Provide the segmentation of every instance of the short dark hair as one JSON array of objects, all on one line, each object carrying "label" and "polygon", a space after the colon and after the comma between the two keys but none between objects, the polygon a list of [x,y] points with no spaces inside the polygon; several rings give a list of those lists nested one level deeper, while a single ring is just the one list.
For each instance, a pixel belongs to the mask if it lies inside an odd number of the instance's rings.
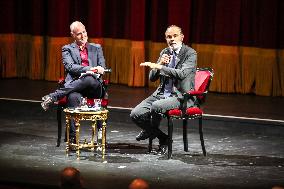
[{"label": "short dark hair", "polygon": [[176,25],[171,25],[167,27],[166,31],[171,28],[174,27],[178,28],[180,32],[180,34],[183,34],[182,28]]}]

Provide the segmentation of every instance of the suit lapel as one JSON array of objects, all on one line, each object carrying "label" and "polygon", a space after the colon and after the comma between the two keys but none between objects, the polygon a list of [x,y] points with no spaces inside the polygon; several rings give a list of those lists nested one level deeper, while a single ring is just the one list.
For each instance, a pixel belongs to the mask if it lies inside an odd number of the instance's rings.
[{"label": "suit lapel", "polygon": [[176,57],[176,62],[175,69],[180,62],[182,56],[183,58],[183,54],[185,53],[185,47],[183,44],[179,53]]},{"label": "suit lapel", "polygon": [[88,56],[89,65],[93,67],[98,66],[97,62],[96,59],[97,61],[96,55],[97,57],[97,51],[95,46],[91,45],[88,43],[87,42]]},{"label": "suit lapel", "polygon": [[89,65],[93,67],[96,66],[94,61],[95,59],[94,58],[94,54],[95,54],[93,46],[88,43],[87,42],[87,47],[86,45],[88,52],[88,57]]},{"label": "suit lapel", "polygon": [[77,63],[81,65],[82,60],[81,59],[79,49],[76,44],[77,43],[72,43],[71,46],[73,47],[73,51],[77,59]]}]

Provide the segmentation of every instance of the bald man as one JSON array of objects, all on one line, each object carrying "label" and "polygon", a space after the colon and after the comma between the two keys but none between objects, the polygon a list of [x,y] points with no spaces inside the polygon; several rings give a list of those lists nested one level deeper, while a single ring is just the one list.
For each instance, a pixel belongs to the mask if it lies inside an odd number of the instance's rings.
[{"label": "bald man", "polygon": [[[65,80],[64,87],[60,88],[49,94],[42,97],[42,101],[41,106],[45,111],[55,102],[67,96],[67,108],[75,108],[81,105],[82,97],[95,98],[102,98],[104,91],[103,81],[100,76],[105,73],[105,60],[102,49],[101,45],[93,43],[88,43],[88,37],[86,29],[84,25],[78,21],[74,21],[70,26],[70,33],[74,41],[73,43],[66,45],[62,47],[62,61],[65,69],[66,75]],[[75,125],[73,120],[71,120],[70,129],[70,143],[76,143]],[[85,73],[85,76],[80,76]]]}]

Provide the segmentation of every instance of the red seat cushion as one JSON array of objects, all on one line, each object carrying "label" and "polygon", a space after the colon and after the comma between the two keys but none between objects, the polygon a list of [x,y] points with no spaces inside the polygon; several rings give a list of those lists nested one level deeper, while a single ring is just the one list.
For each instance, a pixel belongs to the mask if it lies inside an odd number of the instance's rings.
[{"label": "red seat cushion", "polygon": [[67,97],[66,96],[56,102],[56,104],[63,106],[65,106],[67,103]]},{"label": "red seat cushion", "polygon": [[90,106],[94,106],[94,99],[92,98],[87,98],[87,104],[90,108]]},{"label": "red seat cushion", "polygon": [[[196,107],[189,107],[191,108],[187,108],[186,113],[188,116],[192,116],[201,115],[203,114],[203,112],[200,108]],[[173,110],[169,110],[168,113],[169,116],[176,116],[181,117],[182,115],[182,111],[179,109],[171,109]]]},{"label": "red seat cushion", "polygon": [[169,116],[182,116],[182,111],[179,109],[171,109],[173,110],[169,110],[168,113]]},{"label": "red seat cushion", "polygon": [[108,99],[102,99],[101,104],[102,107],[107,107],[108,105]]},{"label": "red seat cushion", "polygon": [[203,114],[203,112],[200,108],[196,107],[189,107],[191,108],[187,108],[186,113],[188,116],[201,115]]},{"label": "red seat cushion", "polygon": [[103,81],[104,86],[105,85],[109,85],[109,80],[105,79]]}]

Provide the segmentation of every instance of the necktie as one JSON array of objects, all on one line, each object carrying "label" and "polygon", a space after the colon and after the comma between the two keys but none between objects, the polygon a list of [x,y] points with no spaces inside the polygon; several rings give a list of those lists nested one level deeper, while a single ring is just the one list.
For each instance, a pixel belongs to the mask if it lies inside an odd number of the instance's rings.
[{"label": "necktie", "polygon": [[175,51],[173,51],[172,56],[171,62],[169,63],[169,67],[174,68],[175,66],[176,55]]},{"label": "necktie", "polygon": [[[170,96],[170,95],[172,91],[173,83],[174,79],[170,78],[166,78],[164,82],[165,82],[164,95],[165,96],[167,97]],[[172,68],[176,67],[175,66],[176,55],[174,51],[173,52],[173,53],[171,61],[168,66],[168,67]]]}]

